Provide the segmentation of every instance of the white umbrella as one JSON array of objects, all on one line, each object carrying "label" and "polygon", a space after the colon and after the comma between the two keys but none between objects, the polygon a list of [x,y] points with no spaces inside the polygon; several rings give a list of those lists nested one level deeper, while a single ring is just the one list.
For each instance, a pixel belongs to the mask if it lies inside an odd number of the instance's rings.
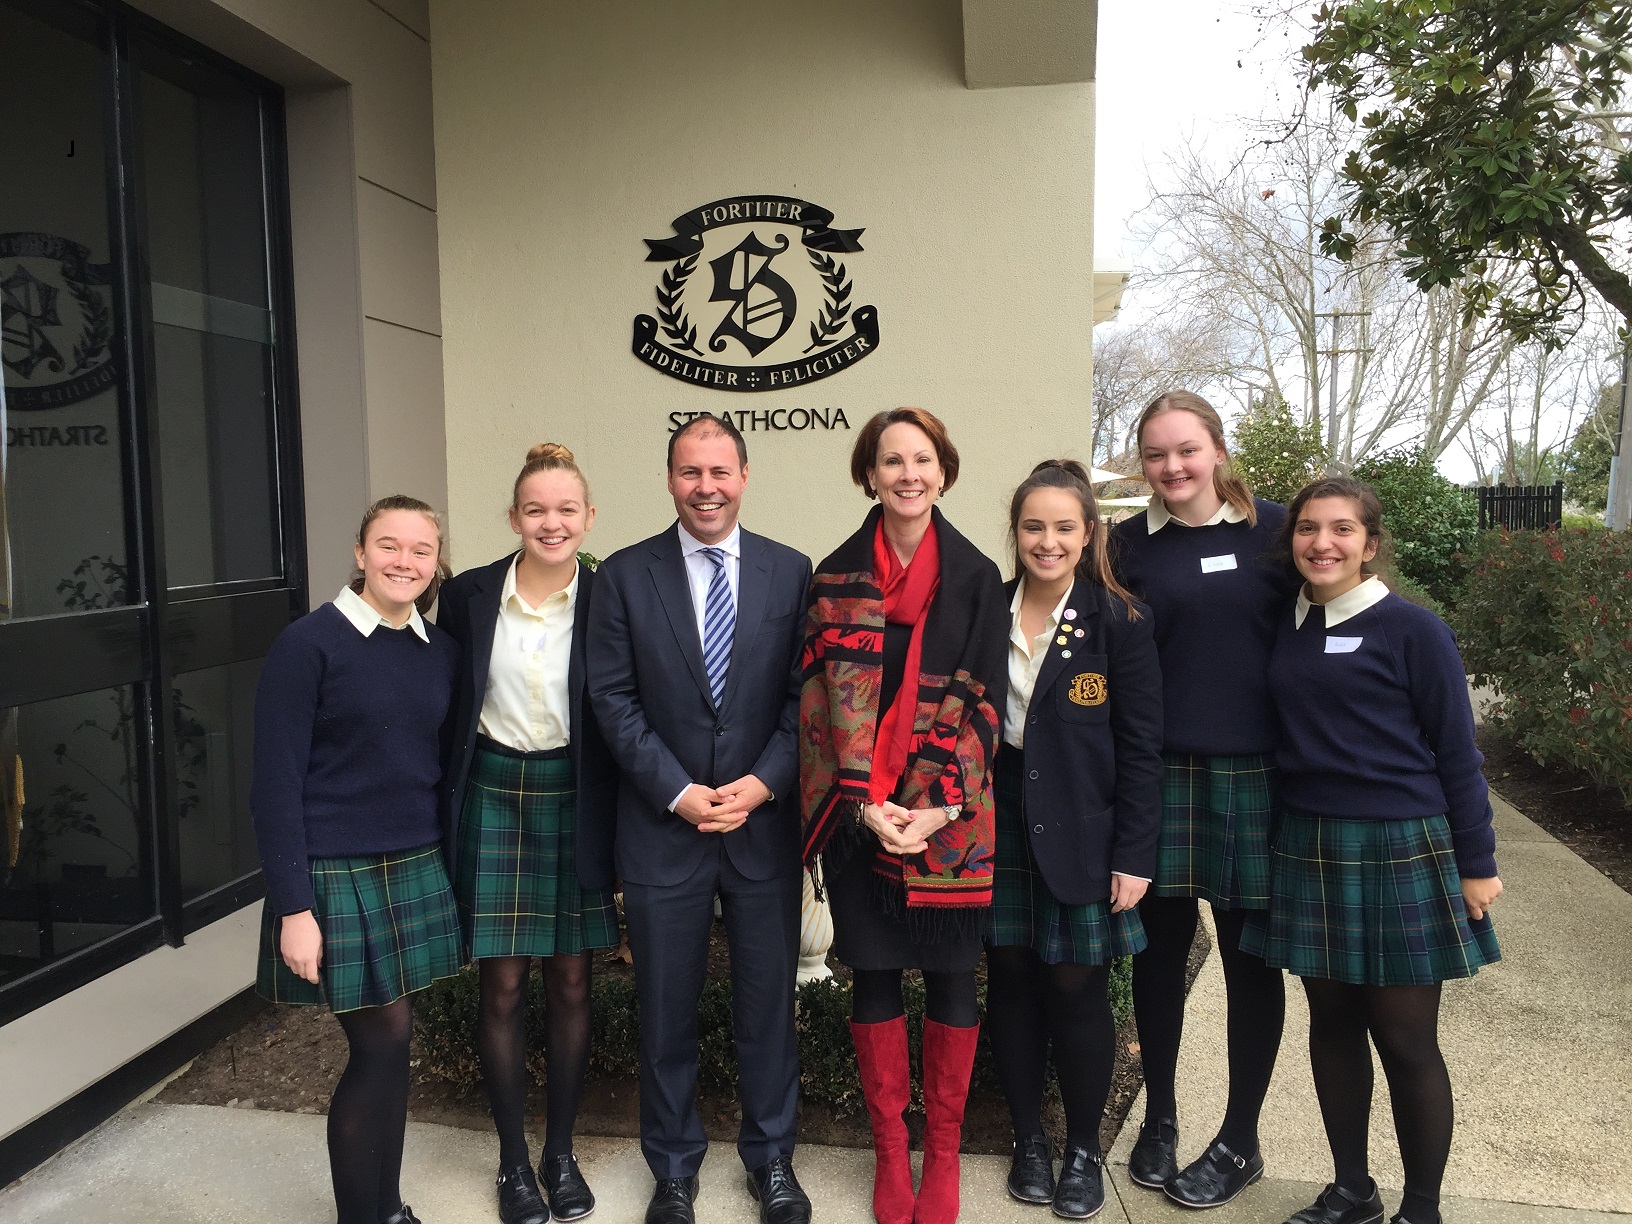
[{"label": "white umbrella", "polygon": [[1090,472],[1091,483],[1100,483],[1119,480],[1143,480],[1142,476],[1129,476],[1105,469],[1093,467]]},{"label": "white umbrella", "polygon": [[1143,508],[1148,506],[1150,495],[1117,498],[1111,499],[1099,499],[1097,504],[1102,507],[1136,507]]}]

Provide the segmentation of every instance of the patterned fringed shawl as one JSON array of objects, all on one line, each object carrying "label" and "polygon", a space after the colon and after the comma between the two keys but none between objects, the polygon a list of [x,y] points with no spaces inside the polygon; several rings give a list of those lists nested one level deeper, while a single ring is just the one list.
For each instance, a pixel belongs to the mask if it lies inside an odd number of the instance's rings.
[{"label": "patterned fringed shawl", "polygon": [[[991,772],[1006,692],[1009,616],[996,566],[945,521],[938,508],[932,511],[940,548],[941,582],[924,627],[916,710],[907,763],[894,799],[908,809],[959,804],[964,816],[931,836],[926,852],[901,857],[885,852],[870,833],[863,834],[886,905],[905,914],[920,939],[981,930],[991,902],[995,833]],[[804,862],[811,867],[842,821],[857,821],[868,795],[883,669],[884,599],[873,573],[873,544],[882,510],[875,506],[860,529],[816,569],[803,653],[799,740]],[[914,677],[903,677],[902,698],[910,692]]]}]

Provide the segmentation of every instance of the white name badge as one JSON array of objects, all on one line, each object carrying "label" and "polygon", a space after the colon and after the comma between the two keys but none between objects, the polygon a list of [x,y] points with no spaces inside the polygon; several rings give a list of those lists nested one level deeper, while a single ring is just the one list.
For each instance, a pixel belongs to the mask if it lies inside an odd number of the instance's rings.
[{"label": "white name badge", "polygon": [[1216,556],[1200,558],[1200,565],[1203,573],[1212,573],[1237,569],[1237,563],[1235,554],[1228,554]]},{"label": "white name badge", "polygon": [[1363,641],[1363,637],[1344,637],[1328,636],[1325,640],[1325,653],[1330,654],[1352,653],[1359,649]]}]

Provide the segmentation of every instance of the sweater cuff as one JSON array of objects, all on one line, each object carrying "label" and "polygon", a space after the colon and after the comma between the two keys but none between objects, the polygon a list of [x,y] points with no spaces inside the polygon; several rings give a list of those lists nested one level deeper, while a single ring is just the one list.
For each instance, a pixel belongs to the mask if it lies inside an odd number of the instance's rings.
[{"label": "sweater cuff", "polygon": [[1495,854],[1495,837],[1491,812],[1487,805],[1485,822],[1470,829],[1452,830],[1453,851],[1459,874],[1466,879],[1483,879],[1498,875]]},{"label": "sweater cuff", "polygon": [[291,865],[289,870],[264,870],[267,888],[267,902],[273,913],[280,917],[315,909],[315,896],[311,882],[309,868],[295,868]]}]

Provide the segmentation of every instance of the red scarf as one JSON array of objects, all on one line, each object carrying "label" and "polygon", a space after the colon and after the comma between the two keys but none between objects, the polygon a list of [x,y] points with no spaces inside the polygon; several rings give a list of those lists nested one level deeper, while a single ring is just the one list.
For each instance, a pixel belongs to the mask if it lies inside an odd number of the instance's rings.
[{"label": "red scarf", "polygon": [[879,715],[869,785],[869,800],[876,806],[894,794],[909,759],[920,684],[924,623],[941,578],[939,539],[932,519],[909,564],[903,566],[885,534],[881,517],[873,541],[873,577],[882,591],[885,619],[888,623],[913,626],[900,685],[888,709]]}]

